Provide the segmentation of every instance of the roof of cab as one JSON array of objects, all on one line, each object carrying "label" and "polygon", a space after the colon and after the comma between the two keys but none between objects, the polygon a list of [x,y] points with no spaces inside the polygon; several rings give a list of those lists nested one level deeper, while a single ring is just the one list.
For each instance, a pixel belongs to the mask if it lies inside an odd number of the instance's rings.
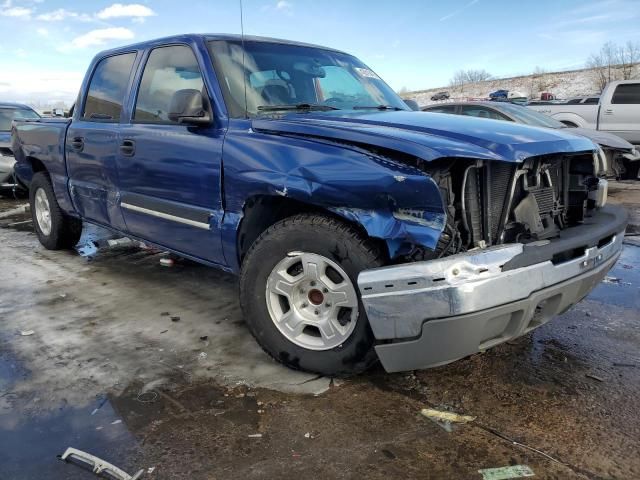
[{"label": "roof of cab", "polygon": [[[239,41],[243,40],[241,34],[183,34],[155,39],[123,46],[100,52],[98,56],[104,56],[120,52],[124,52],[134,50],[141,50],[164,44],[179,43],[196,39],[203,39],[207,41],[217,40],[230,41]],[[275,38],[244,35],[244,42],[259,42],[283,44],[316,48],[343,53],[342,51],[328,47],[288,40]]]}]

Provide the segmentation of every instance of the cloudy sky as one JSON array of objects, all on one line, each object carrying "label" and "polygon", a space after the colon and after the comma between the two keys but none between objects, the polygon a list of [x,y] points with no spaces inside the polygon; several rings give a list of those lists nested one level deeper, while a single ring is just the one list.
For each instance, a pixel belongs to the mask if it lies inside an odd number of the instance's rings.
[{"label": "cloudy sky", "polygon": [[[463,68],[484,68],[497,77],[529,73],[537,66],[552,70],[582,67],[587,56],[607,41],[623,43],[629,40],[640,41],[640,0],[533,0],[518,2],[509,0],[325,0],[244,0],[245,34],[271,36],[320,44],[347,51],[359,57],[395,88],[419,89],[446,85],[454,71]],[[0,0],[0,99],[31,102],[73,101],[90,59],[101,50],[138,41],[179,33],[198,32],[240,33],[239,0],[140,0],[134,3],[93,0]]]}]

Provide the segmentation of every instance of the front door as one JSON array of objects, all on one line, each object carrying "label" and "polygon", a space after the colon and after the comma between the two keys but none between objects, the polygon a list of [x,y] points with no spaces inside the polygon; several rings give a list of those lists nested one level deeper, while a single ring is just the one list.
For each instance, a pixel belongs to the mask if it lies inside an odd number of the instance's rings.
[{"label": "front door", "polygon": [[207,96],[198,62],[191,48],[185,44],[155,48],[150,52],[141,78],[139,89],[130,124],[122,125],[119,135],[119,152],[117,162],[122,211],[128,230],[131,234],[189,255],[216,263],[224,264],[221,247],[220,226],[222,211],[220,182],[221,162],[224,129],[215,126],[199,127],[180,124],[169,119],[169,107],[176,92],[195,89]]},{"label": "front door", "polygon": [[82,111],[74,118],[68,130],[65,148],[71,196],[75,208],[82,217],[88,220],[120,229],[125,229],[117,200],[116,154],[117,156],[119,124],[124,100],[136,55],[134,52],[105,57],[97,63],[93,72]]}]

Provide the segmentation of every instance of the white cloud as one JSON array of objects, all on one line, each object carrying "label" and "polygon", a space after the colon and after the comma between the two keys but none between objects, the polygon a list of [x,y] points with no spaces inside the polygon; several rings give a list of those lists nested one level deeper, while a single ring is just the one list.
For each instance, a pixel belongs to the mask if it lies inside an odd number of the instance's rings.
[{"label": "white cloud", "polygon": [[49,31],[45,28],[37,28],[36,31],[39,35],[43,36],[47,36],[49,35]]},{"label": "white cloud", "polygon": [[291,9],[293,5],[288,1],[286,0],[279,0],[276,4],[276,9],[279,10],[289,10]]},{"label": "white cloud", "polygon": [[126,40],[134,38],[134,33],[129,29],[122,27],[112,27],[110,28],[96,29],[75,38],[71,42],[71,46],[77,48],[84,48],[96,45],[102,45],[111,40]]},{"label": "white cloud", "polygon": [[153,10],[146,6],[139,4],[126,4],[115,3],[97,13],[96,17],[103,20],[113,18],[126,17],[141,18],[155,16],[156,14]]},{"label": "white cloud", "polygon": [[28,65],[12,64],[11,68],[7,68],[7,65],[0,62],[0,94],[2,98],[15,101],[40,101],[47,102],[54,98],[60,98],[70,103],[75,99],[85,72],[77,71],[59,71],[48,69],[44,69],[37,65]]},{"label": "white cloud", "polygon": [[86,21],[92,20],[90,16],[85,14],[79,14],[79,13],[62,8],[52,11],[41,14],[36,17],[38,20],[47,21],[63,21],[70,18]]},{"label": "white cloud", "polygon": [[31,18],[31,14],[33,13],[33,9],[25,7],[13,6],[12,0],[5,0],[0,7],[0,16],[19,18],[27,20]]}]

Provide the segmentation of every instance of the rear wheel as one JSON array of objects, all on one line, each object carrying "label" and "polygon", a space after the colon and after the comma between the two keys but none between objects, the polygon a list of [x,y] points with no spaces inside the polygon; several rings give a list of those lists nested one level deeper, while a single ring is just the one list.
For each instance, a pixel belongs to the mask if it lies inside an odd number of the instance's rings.
[{"label": "rear wheel", "polygon": [[357,373],[370,367],[377,359],[374,349],[374,340],[357,288],[357,277],[360,271],[383,265],[383,258],[377,247],[348,224],[327,216],[311,214],[301,214],[278,222],[262,234],[250,249],[243,263],[240,285],[242,309],[250,330],[263,349],[274,358],[290,367],[327,375],[341,375]]},{"label": "rear wheel", "polygon": [[80,238],[83,223],[78,219],[71,217],[63,213],[57,202],[49,176],[43,172],[37,172],[33,178],[29,190],[30,206],[35,230],[41,244],[46,248],[52,250],[71,248],[76,245]]}]

